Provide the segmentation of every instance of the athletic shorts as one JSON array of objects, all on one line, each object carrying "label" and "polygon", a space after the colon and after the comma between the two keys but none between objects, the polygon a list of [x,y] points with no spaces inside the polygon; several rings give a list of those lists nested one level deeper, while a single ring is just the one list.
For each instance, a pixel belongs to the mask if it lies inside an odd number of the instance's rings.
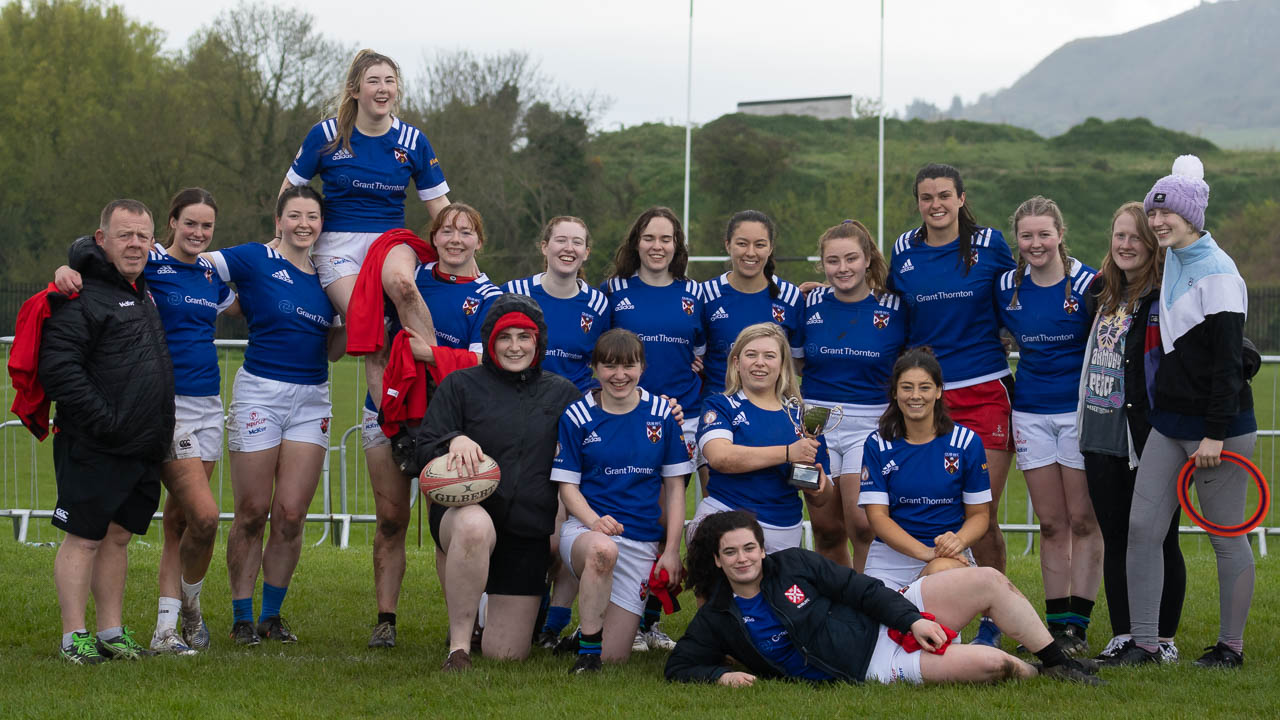
[{"label": "athletic shorts", "polygon": [[247,372],[242,368],[237,372],[233,385],[233,397],[227,419],[228,450],[239,452],[252,452],[276,447],[284,440],[309,443],[328,448],[331,413],[328,381],[317,385],[306,385],[266,379]]},{"label": "athletic shorts", "polygon": [[830,477],[836,478],[843,474],[855,475],[860,473],[862,465],[863,447],[866,437],[873,431],[877,429],[879,420],[888,405],[874,406],[855,405],[812,400],[804,400],[807,405],[831,408],[840,405],[845,416],[834,429],[825,433],[826,442],[830,461]]},{"label": "athletic shorts", "polygon": [[342,277],[353,276],[358,274],[370,245],[383,233],[341,232],[322,232],[316,242],[312,252],[312,258],[322,287],[326,287]]},{"label": "athletic shorts", "polygon": [[970,429],[981,437],[984,448],[1005,451],[1013,451],[1012,435],[1010,431],[1011,406],[1009,389],[1005,383],[1007,376],[975,385],[944,391],[943,400],[952,420]]},{"label": "athletic shorts", "polygon": [[[920,574],[924,569],[927,563],[899,552],[876,538],[869,547],[864,574],[880,580],[890,589],[898,589],[911,584],[920,578]],[[964,556],[970,566],[976,566],[976,562],[970,549],[965,549]]]},{"label": "athletic shorts", "polygon": [[173,439],[165,457],[165,462],[195,458],[214,463],[222,457],[224,413],[220,396],[187,396],[177,395],[175,399],[175,429]]},{"label": "athletic shorts", "polygon": [[[618,555],[612,575],[610,603],[638,616],[642,615],[648,594],[648,581],[654,563],[658,556],[658,543],[638,541],[619,536],[610,537],[618,547]],[[563,524],[560,533],[559,551],[564,564],[572,573],[572,547],[576,539],[590,530],[571,515]]]},{"label": "athletic shorts", "polygon": [[695,470],[705,463],[697,444],[696,437],[697,431],[699,424],[699,416],[695,414],[693,417],[686,417],[681,426],[683,439],[691,461]]},{"label": "athletic shorts", "polygon": [[[801,547],[803,540],[803,523],[785,527],[771,525],[763,522],[759,522],[764,532],[766,553],[771,553],[790,548]],[[703,518],[713,513],[736,510],[709,496],[703,498],[696,508],[694,517],[689,521],[686,530],[686,542],[691,543],[698,526]]]},{"label": "athletic shorts", "polygon": [[109,524],[114,522],[135,535],[143,535],[147,532],[153,515],[159,506],[161,487],[160,464],[132,458],[100,453],[59,433],[54,435],[53,451],[57,498],[52,521],[53,526],[70,534],[90,540],[101,540],[106,536]]},{"label": "athletic shorts", "polygon": [[1079,470],[1084,470],[1084,460],[1079,448],[1076,424],[1077,418],[1076,413],[1044,414],[1012,411],[1015,448],[1018,468],[1024,471],[1047,466],[1056,463]]},{"label": "athletic shorts", "polygon": [[[489,595],[542,596],[547,590],[547,572],[551,561],[550,538],[545,536],[531,538],[512,535],[498,530],[494,548],[489,558],[489,569],[485,589]],[[432,503],[428,512],[430,533],[438,549],[444,551],[440,539],[440,523],[449,508]]]},{"label": "athletic shorts", "polygon": [[383,431],[378,421],[378,412],[362,406],[362,428],[361,432],[362,446],[365,451],[378,447],[390,445],[390,440]]},{"label": "athletic shorts", "polygon": [[[923,650],[908,653],[888,636],[889,627],[881,624],[878,636],[864,679],[868,682],[878,682],[882,684],[891,684],[896,682],[923,683],[923,677],[920,666]],[[924,610],[921,591],[922,580],[916,580],[898,591],[920,610]]]}]

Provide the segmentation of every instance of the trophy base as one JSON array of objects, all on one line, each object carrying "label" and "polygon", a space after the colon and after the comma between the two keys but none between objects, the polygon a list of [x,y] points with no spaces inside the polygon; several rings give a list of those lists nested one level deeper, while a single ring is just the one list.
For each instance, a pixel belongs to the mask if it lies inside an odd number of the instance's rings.
[{"label": "trophy base", "polygon": [[818,466],[800,464],[792,464],[787,482],[792,486],[804,490],[818,490],[821,486],[821,480]]}]

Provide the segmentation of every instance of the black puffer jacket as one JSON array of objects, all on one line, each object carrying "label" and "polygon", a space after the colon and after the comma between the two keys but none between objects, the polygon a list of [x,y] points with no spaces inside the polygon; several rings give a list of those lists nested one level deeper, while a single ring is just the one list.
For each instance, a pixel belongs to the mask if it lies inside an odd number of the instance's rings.
[{"label": "black puffer jacket", "polygon": [[[811,551],[793,547],[764,557],[761,592],[794,644],[809,664],[847,682],[863,682],[881,623],[905,633],[922,616],[912,603],[877,580],[836,564]],[[743,663],[753,675],[763,678],[786,678],[783,670],[760,653],[751,640],[727,580],[719,582],[707,603],[700,608],[669,658],[665,670],[667,680],[714,682],[730,669],[724,665],[726,654]]]},{"label": "black puffer jacket", "polygon": [[422,424],[417,429],[417,458],[420,466],[447,452],[449,442],[458,435],[466,435],[499,464],[501,480],[496,492],[482,503],[500,532],[523,537],[545,538],[552,533],[558,506],[556,485],[549,479],[555,453],[559,418],[570,404],[583,396],[566,378],[541,370],[541,359],[545,353],[547,332],[541,309],[532,298],[508,293],[496,299],[481,326],[487,350],[497,319],[510,312],[522,312],[539,327],[537,351],[539,363],[517,374],[501,369],[486,350],[481,365],[449,373],[435,391]]},{"label": "black puffer jacket", "polygon": [[108,261],[97,244],[79,241],[73,246],[69,264],[82,274],[83,290],[72,300],[56,294],[49,295],[52,312],[43,329],[39,362],[39,379],[50,399],[56,402],[55,426],[66,436],[98,452],[153,461],[163,460],[174,432],[174,385],[171,361],[161,320],[142,275],[133,287]]}]

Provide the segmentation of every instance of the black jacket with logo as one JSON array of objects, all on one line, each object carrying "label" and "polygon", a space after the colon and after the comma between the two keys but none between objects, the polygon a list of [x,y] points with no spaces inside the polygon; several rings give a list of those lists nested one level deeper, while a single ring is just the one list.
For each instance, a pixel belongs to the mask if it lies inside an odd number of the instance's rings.
[{"label": "black jacket with logo", "polygon": [[[764,560],[761,593],[788,634],[796,650],[812,665],[843,681],[862,683],[882,624],[905,633],[922,616],[918,609],[900,593],[886,588],[881,581],[838,565],[812,551],[794,548],[767,555]],[[751,640],[727,580],[720,581],[706,604],[700,608],[666,663],[665,674],[668,680],[713,682],[730,670],[723,662],[726,654],[745,664],[751,674],[764,678],[786,678],[783,669],[760,654]]]},{"label": "black jacket with logo", "polygon": [[66,437],[102,453],[158,462],[163,459],[174,432],[174,380],[163,325],[142,275],[131,285],[115,268],[96,244],[78,242],[72,255],[72,267],[82,274],[83,289],[74,299],[50,293],[51,315],[44,325],[37,373],[47,396],[56,403],[55,425]]}]

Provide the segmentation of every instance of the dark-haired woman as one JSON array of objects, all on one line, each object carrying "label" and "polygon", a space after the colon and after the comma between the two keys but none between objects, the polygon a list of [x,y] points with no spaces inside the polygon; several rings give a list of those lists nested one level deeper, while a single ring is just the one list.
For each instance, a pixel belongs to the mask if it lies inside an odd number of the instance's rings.
[{"label": "dark-haired woman", "polygon": [[[637,334],[643,344],[646,362],[640,385],[650,392],[676,399],[687,413],[682,432],[689,458],[696,458],[696,437],[701,380],[695,368],[700,367],[706,344],[702,324],[702,303],[699,284],[686,276],[688,253],[681,223],[671,209],[655,205],[642,213],[633,223],[615,255],[613,268],[602,288],[609,298],[612,327],[627,329]],[[632,647],[634,651],[671,650],[675,642],[657,626],[662,606],[651,596]]]},{"label": "dark-haired woman", "polygon": [[[220,279],[235,283],[250,332],[243,365],[237,373],[227,423],[235,517],[228,535],[227,559],[233,610],[232,640],[243,645],[257,645],[263,639],[292,643],[298,639],[281,615],[281,607],[300,554],[305,519],[328,448],[331,413],[328,361],[341,356],[345,335],[308,254],[322,228],[323,199],[307,185],[286,189],[277,200],[276,225],[280,239],[276,248],[252,242],[207,254]],[[253,595],[260,570],[263,581],[262,607],[256,626],[253,620]],[[263,533],[269,519],[271,528],[264,548]]]},{"label": "dark-haired woman", "polygon": [[[240,314],[235,294],[213,271],[213,265],[201,255],[212,243],[217,211],[214,197],[201,187],[180,190],[170,202],[167,242],[151,249],[144,272],[161,317],[174,370],[176,423],[174,437],[161,475],[168,493],[164,509],[164,540],[159,569],[159,605],[156,627],[149,647],[156,652],[185,654],[208,647],[209,633],[201,612],[200,595],[216,538],[219,510],[208,484],[215,464],[221,456],[223,440],[223,411],[218,360],[213,343],[218,313]],[[80,275],[64,265],[55,272],[55,283],[65,292],[79,291]]]},{"label": "dark-haired woman", "polygon": [[[809,507],[816,548],[829,559],[861,571],[865,567],[867,552],[874,535],[858,502],[864,442],[885,410],[892,368],[904,345],[907,332],[906,315],[898,295],[885,291],[887,265],[866,227],[853,219],[827,229],[818,241],[818,255],[828,285],[808,295],[804,314],[804,371],[801,390],[807,404],[833,408],[839,405],[844,417],[826,436],[837,500],[825,507]],[[851,558],[846,540],[852,540],[855,552]]]},{"label": "dark-haired woman", "polygon": [[943,375],[937,359],[925,348],[910,349],[895,363],[891,383],[891,401],[877,428],[865,441],[860,499],[877,538],[870,547],[865,572],[894,588],[905,587],[922,575],[974,564],[970,548],[985,533],[991,498],[990,485],[980,442],[973,431],[952,421],[942,400]]},{"label": "dark-haired woman", "polygon": [[1077,388],[1091,318],[1085,296],[1096,272],[1068,255],[1065,242],[1066,224],[1055,201],[1037,195],[1021,203],[1009,220],[1018,246],[1018,268],[1002,275],[994,297],[1001,324],[1010,331],[1020,348],[1012,416],[1018,467],[1022,470],[1036,515],[1040,520],[1042,545],[1040,555],[1047,623],[1056,640],[1072,655],[1087,651],[1087,632],[1102,573],[1103,539],[1091,504],[1076,429]]},{"label": "dark-haired woman", "polygon": [[[962,177],[953,166],[931,163],[919,171],[912,188],[923,224],[902,234],[895,243],[890,268],[889,288],[901,295],[908,309],[910,333],[908,345],[932,347],[947,379],[943,398],[952,417],[978,435],[984,448],[991,481],[992,505],[988,528],[973,550],[979,564],[1005,570],[1005,548],[996,513],[1012,459],[1011,406],[1007,383],[1011,373],[998,334],[998,325],[992,296],[998,276],[1016,266],[1000,230],[979,226],[968,207]],[[975,642],[997,644],[1000,630],[984,619]]]},{"label": "dark-haired woman", "polygon": [[644,346],[634,332],[615,328],[602,335],[593,352],[592,366],[602,386],[569,406],[559,421],[557,451],[550,479],[559,483],[559,498],[570,514],[561,529],[559,548],[563,563],[579,578],[580,632],[574,674],[600,670],[602,661],[623,662],[629,657],[648,595],[650,571],[665,571],[673,581],[682,574],[679,548],[685,513],[685,480],[693,468],[669,403],[637,385],[645,366]]},{"label": "dark-haired woman", "polygon": [[[1159,298],[1163,253],[1140,202],[1129,202],[1120,207],[1113,216],[1109,251],[1102,264],[1099,281],[1094,283],[1087,300],[1096,307],[1079,388],[1078,433],[1091,500],[1104,539],[1103,578],[1113,636],[1096,660],[1110,663],[1133,645],[1128,604],[1126,560],[1130,517],[1138,465],[1151,429],[1145,371],[1149,353],[1159,353]],[[1186,590],[1186,569],[1178,538],[1179,514],[1171,515],[1162,544],[1164,572],[1159,604],[1158,645],[1163,662],[1177,662],[1179,655],[1175,642]]]}]

